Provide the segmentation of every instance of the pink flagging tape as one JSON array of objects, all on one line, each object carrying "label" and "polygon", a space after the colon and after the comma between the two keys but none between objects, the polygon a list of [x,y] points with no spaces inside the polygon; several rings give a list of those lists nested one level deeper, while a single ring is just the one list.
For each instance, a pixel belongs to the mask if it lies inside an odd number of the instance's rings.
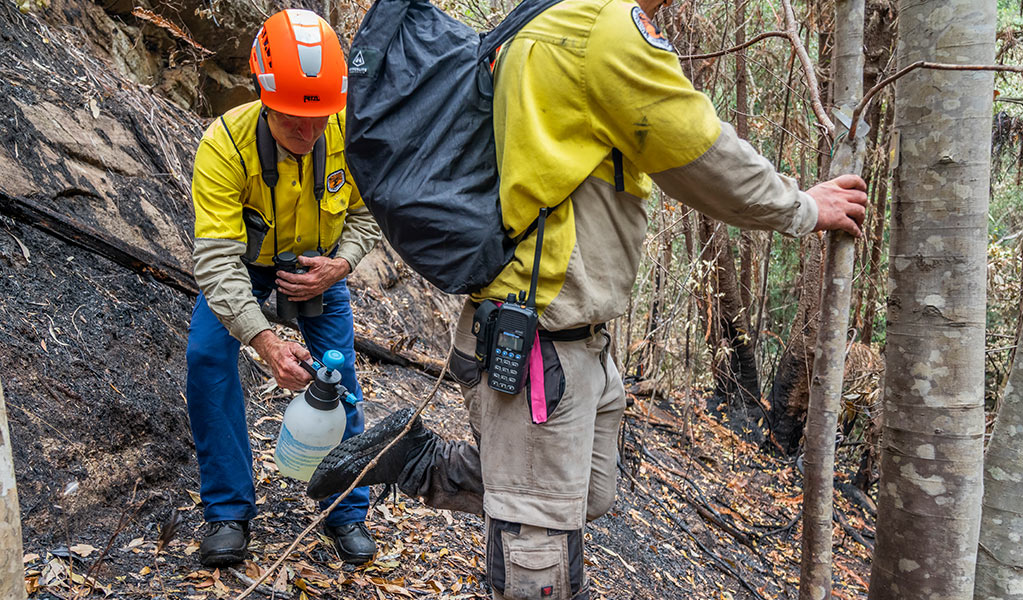
[{"label": "pink flagging tape", "polygon": [[530,401],[532,420],[535,424],[545,423],[548,419],[544,385],[544,371],[539,336],[537,332],[529,356]]}]

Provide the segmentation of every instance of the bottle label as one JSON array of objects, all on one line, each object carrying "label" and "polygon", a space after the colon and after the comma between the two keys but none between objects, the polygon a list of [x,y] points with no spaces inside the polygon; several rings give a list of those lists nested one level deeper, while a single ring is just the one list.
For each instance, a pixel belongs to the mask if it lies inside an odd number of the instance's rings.
[{"label": "bottle label", "polygon": [[286,425],[283,424],[274,454],[275,461],[280,471],[287,476],[303,476],[307,479],[323,459],[335,445],[321,446],[314,446],[306,444],[296,439],[288,429]]}]

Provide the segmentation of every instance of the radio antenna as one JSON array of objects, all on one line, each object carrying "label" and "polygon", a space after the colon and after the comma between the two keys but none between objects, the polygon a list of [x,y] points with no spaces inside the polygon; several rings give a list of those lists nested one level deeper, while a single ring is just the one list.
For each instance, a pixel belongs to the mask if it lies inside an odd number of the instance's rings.
[{"label": "radio antenna", "polygon": [[547,206],[540,209],[537,222],[537,237],[530,286],[530,290],[526,302],[526,306],[530,308],[535,308],[535,304],[539,274],[539,269],[541,258],[546,216],[549,210]]}]

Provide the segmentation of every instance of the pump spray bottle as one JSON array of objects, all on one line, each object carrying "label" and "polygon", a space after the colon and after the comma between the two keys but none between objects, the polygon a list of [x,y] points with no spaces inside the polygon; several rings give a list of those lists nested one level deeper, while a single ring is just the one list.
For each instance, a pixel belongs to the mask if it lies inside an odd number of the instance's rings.
[{"label": "pump spray bottle", "polygon": [[313,375],[313,382],[290,402],[285,411],[274,454],[274,460],[281,474],[303,481],[308,481],[321,461],[343,438],[347,420],[345,408],[341,403],[341,398],[355,406],[357,399],[341,383],[341,367],[344,363],[344,356],[339,350],[328,350],[320,363],[314,361],[313,366],[301,361],[302,366]]}]

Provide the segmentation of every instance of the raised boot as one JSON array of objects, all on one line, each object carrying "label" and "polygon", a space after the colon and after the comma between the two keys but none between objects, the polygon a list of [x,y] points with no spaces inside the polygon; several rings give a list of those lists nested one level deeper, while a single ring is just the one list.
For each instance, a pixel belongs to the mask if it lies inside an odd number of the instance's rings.
[{"label": "raised boot", "polygon": [[[307,492],[310,497],[319,500],[347,490],[355,481],[356,477],[375,456],[402,431],[414,414],[413,409],[403,409],[393,413],[371,428],[360,434],[347,439],[337,446],[322,460],[309,481]],[[398,484],[404,469],[422,455],[431,451],[441,439],[422,424],[417,417],[408,433],[385,453],[380,458],[375,466],[360,480],[359,485]]]}]

